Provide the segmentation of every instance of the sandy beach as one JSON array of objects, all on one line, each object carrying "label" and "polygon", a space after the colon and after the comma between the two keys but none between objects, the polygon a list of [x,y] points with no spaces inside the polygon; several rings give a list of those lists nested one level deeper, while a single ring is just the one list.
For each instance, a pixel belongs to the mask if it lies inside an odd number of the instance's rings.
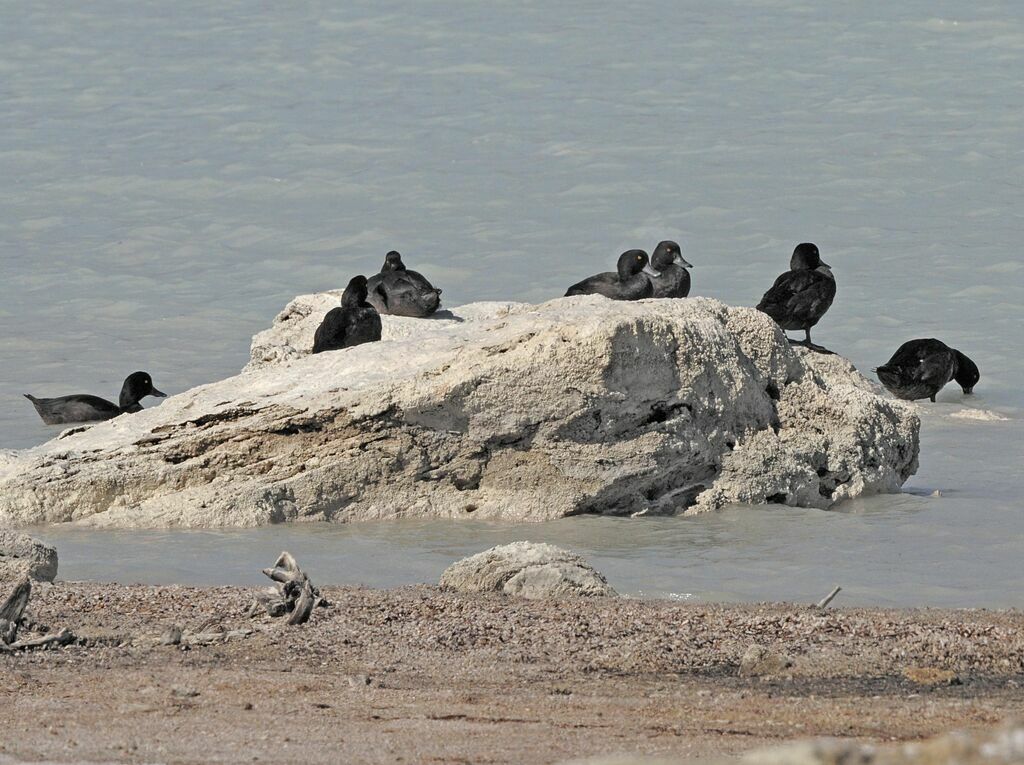
[{"label": "sandy beach", "polygon": [[[715,605],[605,598],[557,602],[447,593],[427,586],[396,589],[324,588],[331,607],[317,609],[308,625],[288,627],[282,619],[247,615],[254,589],[129,586],[63,582],[34,585],[30,616],[49,631],[69,627],[80,641],[65,648],[0,656],[5,681],[0,688],[0,754],[19,760],[197,763],[218,762],[544,763],[600,754],[643,753],[682,758],[729,754],[810,736],[850,737],[870,741],[914,740],[957,728],[980,728],[1024,714],[1024,614],[1013,611],[818,609],[792,604]],[[186,632],[182,645],[159,645],[160,636],[175,624]],[[754,644],[766,648],[767,658],[756,665],[742,664]]]}]

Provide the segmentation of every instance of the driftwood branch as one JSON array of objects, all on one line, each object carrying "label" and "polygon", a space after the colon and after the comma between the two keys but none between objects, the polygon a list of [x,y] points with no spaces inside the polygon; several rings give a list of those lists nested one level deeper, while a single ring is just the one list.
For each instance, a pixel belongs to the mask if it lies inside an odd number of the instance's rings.
[{"label": "driftwood branch", "polygon": [[10,652],[27,649],[48,647],[53,645],[58,646],[68,645],[74,642],[77,638],[69,629],[65,628],[56,633],[44,636],[15,642],[9,645],[0,645],[0,650]]},{"label": "driftwood branch", "polygon": [[829,594],[815,604],[816,608],[822,609],[826,608],[829,604],[838,594],[842,590],[841,586],[836,586]]},{"label": "driftwood branch", "polygon": [[12,592],[0,607],[0,618],[7,621],[16,622],[20,620],[29,601],[31,593],[31,584],[29,578],[23,578],[15,587]]},{"label": "driftwood branch", "polygon": [[18,629],[25,621],[24,614],[31,595],[31,582],[26,578],[20,581],[9,596],[0,606],[0,651],[8,653],[35,648],[44,648],[54,645],[59,646],[68,645],[77,639],[71,631],[65,628],[56,633],[35,638],[16,641]]},{"label": "driftwood branch", "polygon": [[14,642],[31,594],[31,581],[26,577],[21,580],[0,607],[0,644],[10,644]]},{"label": "driftwood branch", "polygon": [[250,615],[254,616],[262,609],[272,617],[279,617],[288,614],[288,625],[297,625],[308,621],[314,607],[327,605],[326,601],[298,565],[294,557],[285,550],[280,555],[272,568],[264,568],[261,572],[277,584],[258,593],[249,611]]}]

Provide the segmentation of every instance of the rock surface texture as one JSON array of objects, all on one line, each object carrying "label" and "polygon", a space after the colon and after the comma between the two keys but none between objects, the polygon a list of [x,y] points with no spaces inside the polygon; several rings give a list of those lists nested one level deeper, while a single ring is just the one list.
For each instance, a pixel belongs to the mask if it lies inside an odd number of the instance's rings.
[{"label": "rock surface texture", "polygon": [[8,581],[20,579],[26,576],[32,579],[43,581],[53,581],[56,576],[58,568],[58,557],[56,548],[22,533],[0,529],[0,581]]},{"label": "rock surface texture", "polygon": [[158,407],[63,433],[46,445],[0,458],[0,524],[74,521],[122,527],[195,526],[247,526],[297,520],[348,520],[422,516],[542,520],[583,513],[656,514],[703,511],[731,502],[776,503],[824,508],[861,494],[896,491],[917,468],[919,420],[911,407],[883,396],[844,359],[790,348],[778,326],[762,313],[705,299],[618,302],[592,296],[556,300],[540,305],[480,302],[422,319],[383,317],[383,341],[311,356],[312,335],[323,314],[337,303],[337,293],[297,297],[253,343],[251,361],[241,375],[175,395]]},{"label": "rock surface texture", "polygon": [[522,541],[498,546],[456,562],[443,573],[439,583],[442,588],[462,592],[496,592],[532,599],[603,596],[617,596],[616,592],[608,584],[605,578],[576,553],[552,545]]}]

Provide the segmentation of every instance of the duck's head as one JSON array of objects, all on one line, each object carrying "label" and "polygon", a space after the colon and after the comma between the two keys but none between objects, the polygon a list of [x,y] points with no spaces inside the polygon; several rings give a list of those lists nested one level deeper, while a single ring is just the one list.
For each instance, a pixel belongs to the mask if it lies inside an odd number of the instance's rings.
[{"label": "duck's head", "polygon": [[681,254],[681,248],[677,242],[669,240],[664,240],[657,245],[651,257],[651,266],[655,271],[660,272],[664,270],[674,263],[685,268],[690,268],[693,266],[683,258]]},{"label": "duck's head", "polygon": [[362,275],[357,275],[350,280],[343,293],[341,300],[342,306],[358,306],[366,303],[368,293],[367,278]]},{"label": "duck's head", "polygon": [[140,371],[130,374],[124,381],[119,397],[119,407],[126,411],[139,408],[139,403],[145,396],[163,397],[167,395],[154,387],[151,376],[147,372]]},{"label": "duck's head", "polygon": [[396,251],[391,251],[386,254],[384,264],[381,269],[382,272],[393,271],[404,271],[406,268],[402,261],[400,253]]},{"label": "duck's head", "polygon": [[648,265],[649,261],[648,255],[645,251],[638,249],[626,251],[619,256],[617,263],[617,272],[620,279],[625,280],[630,278],[638,274]]},{"label": "duck's head", "polygon": [[820,267],[832,268],[821,260],[818,248],[814,243],[801,243],[795,248],[791,257],[790,270],[814,270]]},{"label": "duck's head", "polygon": [[954,349],[954,353],[957,361],[956,372],[953,379],[960,385],[965,395],[969,395],[973,394],[973,389],[980,379],[980,371],[976,364],[968,357],[959,351]]}]

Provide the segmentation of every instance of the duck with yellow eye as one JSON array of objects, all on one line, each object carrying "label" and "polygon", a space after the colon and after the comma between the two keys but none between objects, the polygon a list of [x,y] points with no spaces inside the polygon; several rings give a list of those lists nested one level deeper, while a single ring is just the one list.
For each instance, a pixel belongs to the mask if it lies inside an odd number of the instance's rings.
[{"label": "duck with yellow eye", "polygon": [[139,402],[146,396],[166,397],[166,394],[155,388],[150,375],[142,370],[131,374],[124,381],[117,404],[96,396],[85,394],[76,394],[54,398],[37,398],[29,394],[24,394],[31,402],[46,425],[69,424],[108,420],[123,414],[140,412],[144,409]]},{"label": "duck with yellow eye", "polygon": [[649,261],[648,255],[644,250],[634,249],[622,253],[617,260],[617,272],[606,272],[595,275],[573,285],[566,291],[565,296],[599,294],[614,300],[637,300],[652,297],[653,293],[652,283],[645,271]]}]

